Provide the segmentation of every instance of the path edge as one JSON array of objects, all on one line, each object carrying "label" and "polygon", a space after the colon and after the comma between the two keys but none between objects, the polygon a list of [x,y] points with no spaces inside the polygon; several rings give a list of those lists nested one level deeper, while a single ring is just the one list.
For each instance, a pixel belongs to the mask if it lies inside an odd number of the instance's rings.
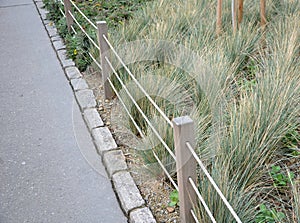
[{"label": "path edge", "polygon": [[80,110],[86,125],[90,133],[96,148],[97,148],[97,153],[100,157],[106,169],[107,174],[110,178],[115,193],[122,210],[127,218],[129,223],[157,223],[149,207],[146,206],[146,203],[142,197],[139,190],[132,177],[126,163],[124,154],[118,147],[110,131],[107,126],[105,126],[96,108],[97,103],[93,91],[89,87],[78,69],[72,59],[68,59],[66,55],[66,48],[61,37],[60,37],[54,24],[46,18],[48,11],[44,8],[44,4],[42,0],[33,0],[40,17],[49,37],[53,48],[61,65],[67,79],[71,87]]}]

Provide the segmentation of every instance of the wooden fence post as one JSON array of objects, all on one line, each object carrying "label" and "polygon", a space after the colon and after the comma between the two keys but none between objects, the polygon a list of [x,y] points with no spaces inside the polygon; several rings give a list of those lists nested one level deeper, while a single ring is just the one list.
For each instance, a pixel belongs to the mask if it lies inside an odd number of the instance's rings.
[{"label": "wooden fence post", "polygon": [[232,7],[231,5],[232,9],[232,19],[233,33],[236,33],[237,29],[237,13],[238,9],[237,11],[238,5],[237,0],[232,0]]},{"label": "wooden fence post", "polygon": [[190,151],[187,147],[186,144],[188,141],[193,148],[195,147],[195,133],[193,120],[188,116],[173,118],[174,137],[176,158],[176,165],[178,185],[179,191],[180,213],[180,218],[182,223],[191,223],[195,221],[191,213],[191,209],[197,204],[197,196],[189,182],[189,178],[192,178],[195,183],[197,182],[197,175],[196,170],[197,164]]},{"label": "wooden fence post", "polygon": [[64,0],[64,7],[66,19],[67,27],[68,27],[68,31],[71,32],[71,26],[72,26],[74,21],[69,12],[71,12],[72,11],[71,4],[70,0]]},{"label": "wooden fence post", "polygon": [[107,79],[108,79],[110,72],[111,69],[110,68],[107,62],[106,58],[109,59],[110,59],[110,50],[109,46],[106,41],[103,37],[104,35],[107,39],[108,38],[108,34],[107,36],[108,30],[107,23],[104,21],[99,21],[97,22],[98,34],[98,40],[100,48],[100,56],[102,71],[102,83],[104,90],[104,98],[107,99],[111,99],[113,96],[114,95],[110,86],[110,84]]}]

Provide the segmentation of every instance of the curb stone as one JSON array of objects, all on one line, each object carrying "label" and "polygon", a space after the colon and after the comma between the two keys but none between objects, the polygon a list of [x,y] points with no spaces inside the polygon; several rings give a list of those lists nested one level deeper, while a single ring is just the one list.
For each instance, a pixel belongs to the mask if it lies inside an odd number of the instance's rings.
[{"label": "curb stone", "polygon": [[84,110],[83,115],[85,119],[89,129],[91,130],[98,127],[103,127],[104,125],[104,124],[99,114],[95,108],[91,108],[93,109],[88,109]]},{"label": "curb stone", "polygon": [[71,67],[75,66],[75,64],[72,59],[68,59],[66,53],[67,53],[66,50],[63,49],[61,50],[56,51],[59,58],[61,62],[63,68]]},{"label": "curb stone", "polygon": [[[62,41],[61,37],[59,36],[53,36],[55,37],[50,37],[50,38],[53,44],[55,41]],[[50,22],[47,20],[46,20],[46,21]]]},{"label": "curb stone", "polygon": [[101,127],[92,130],[92,135],[95,141],[96,146],[100,155],[103,156],[103,153],[110,150],[117,149],[117,145],[114,140],[110,131],[107,127]]},{"label": "curb stone", "polygon": [[90,132],[94,140],[94,142],[101,156],[109,177],[111,177],[115,192],[120,202],[121,207],[127,216],[130,223],[155,223],[156,221],[148,207],[145,207],[145,203],[132,177],[128,171],[128,169],[123,152],[119,150],[116,143],[107,127],[104,127],[104,124],[99,114],[96,109],[96,101],[93,92],[88,87],[80,72],[73,61],[66,57],[66,50],[61,37],[58,35],[57,30],[51,21],[47,20],[47,15],[48,11],[44,8],[44,3],[40,0],[34,0],[34,2],[56,53],[65,72],[66,77],[69,81],[72,88],[78,104],[81,109],[83,117]]},{"label": "curb stone", "polygon": [[146,204],[142,197],[132,177],[129,172],[125,171],[126,172],[119,172],[113,175],[112,178],[113,183],[116,191],[117,191],[119,199],[121,203],[121,205],[126,214],[128,215],[131,210],[141,207]]},{"label": "curb stone", "polygon": [[56,51],[65,49],[66,47],[63,42],[62,40],[58,40],[58,41],[53,42],[53,45]]},{"label": "curb stone", "polygon": [[130,223],[141,223],[145,222],[150,223],[156,223],[156,222],[153,218],[151,211],[150,212],[149,208],[138,208],[140,209],[133,210],[130,214]]},{"label": "curb stone", "polygon": [[89,89],[89,88],[86,82],[83,78],[80,78],[76,79],[71,79],[71,85],[74,91],[85,90],[85,89]]},{"label": "curb stone", "polygon": [[58,35],[56,27],[55,27],[53,23],[53,25],[49,24],[48,24],[44,26],[46,27],[46,28],[50,37],[53,37]]},{"label": "curb stone", "polygon": [[69,67],[65,69],[66,77],[67,75],[68,80],[81,78],[82,76],[80,72],[77,67],[72,66],[74,67]]},{"label": "curb stone", "polygon": [[83,110],[89,108],[95,108],[97,104],[96,103],[95,97],[92,90],[88,89],[84,89],[86,90],[82,90],[75,92],[75,96],[82,111]]},{"label": "curb stone", "polygon": [[40,1],[36,1],[36,6],[38,7],[40,14],[41,18],[44,20],[48,19],[47,18],[48,10],[47,11],[44,7],[44,2],[43,4],[42,0],[38,0]]},{"label": "curb stone", "polygon": [[105,165],[107,168],[107,170],[109,177],[112,177],[116,172],[124,170],[124,171],[127,170],[127,166],[123,152],[120,150],[112,150],[114,151],[109,151],[103,154],[103,161]]}]

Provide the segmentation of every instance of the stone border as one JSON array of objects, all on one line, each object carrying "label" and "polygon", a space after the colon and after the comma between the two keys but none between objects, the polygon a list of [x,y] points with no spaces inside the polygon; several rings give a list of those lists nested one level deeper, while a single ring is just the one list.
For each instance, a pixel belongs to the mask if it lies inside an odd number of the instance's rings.
[{"label": "stone border", "polygon": [[104,124],[99,114],[96,109],[96,100],[92,90],[88,88],[88,86],[74,62],[66,57],[66,48],[61,37],[59,35],[55,26],[51,21],[47,20],[47,15],[48,11],[44,8],[44,3],[40,0],[33,0],[38,11],[42,21],[49,36],[53,47],[74,93],[76,100],[81,111],[87,127],[91,134],[95,145],[102,159],[103,164],[106,168],[107,173],[110,178],[121,207],[123,211],[129,220],[130,223],[157,223],[149,208],[145,206],[145,202],[140,193],[128,169],[123,152],[118,147],[109,129]]}]

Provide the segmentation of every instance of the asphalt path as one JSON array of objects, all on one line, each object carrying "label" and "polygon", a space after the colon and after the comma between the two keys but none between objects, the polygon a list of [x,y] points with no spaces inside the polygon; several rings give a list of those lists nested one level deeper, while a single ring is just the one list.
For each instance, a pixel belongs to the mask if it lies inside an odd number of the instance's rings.
[{"label": "asphalt path", "polygon": [[[83,121],[81,114],[75,101],[73,93],[61,67],[34,4],[31,0],[0,0],[0,141],[0,223],[39,222],[88,222],[120,223],[128,221],[120,207],[100,159],[97,155],[89,133]],[[92,168],[83,156],[92,156],[96,165]]]}]

